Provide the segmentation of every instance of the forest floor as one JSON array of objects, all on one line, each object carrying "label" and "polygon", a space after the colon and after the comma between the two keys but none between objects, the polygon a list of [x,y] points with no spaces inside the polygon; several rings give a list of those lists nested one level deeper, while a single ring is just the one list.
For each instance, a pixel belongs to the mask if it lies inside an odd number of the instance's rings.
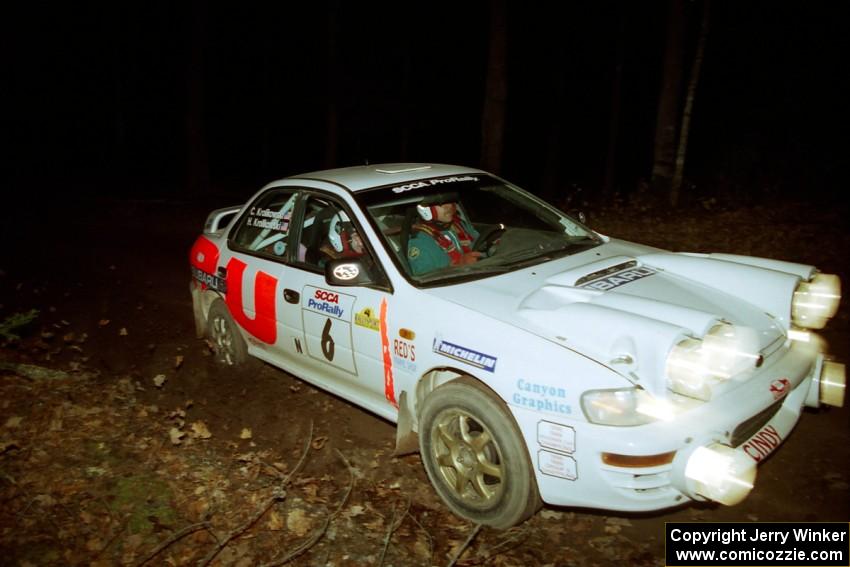
[{"label": "forest floor", "polygon": [[[99,201],[62,207],[7,210],[0,231],[6,249],[0,255],[0,319],[37,310],[32,321],[14,330],[21,338],[0,338],[0,563],[14,565],[276,565],[292,556],[292,565],[447,565],[459,554],[457,565],[663,565],[665,521],[850,521],[850,410],[807,411],[781,450],[760,467],[755,490],[742,504],[731,508],[699,503],[647,515],[547,507],[513,531],[480,530],[449,513],[429,485],[418,455],[393,458],[394,425],[256,360],[231,373],[213,366],[208,344],[195,338],[189,292],[188,250],[212,204]],[[675,214],[624,206],[593,210],[588,224],[605,234],[674,250],[733,252],[810,263],[850,280],[850,237],[846,229],[847,210],[800,204],[730,210],[703,207]],[[825,335],[838,358],[850,359],[850,311],[847,300]]]}]

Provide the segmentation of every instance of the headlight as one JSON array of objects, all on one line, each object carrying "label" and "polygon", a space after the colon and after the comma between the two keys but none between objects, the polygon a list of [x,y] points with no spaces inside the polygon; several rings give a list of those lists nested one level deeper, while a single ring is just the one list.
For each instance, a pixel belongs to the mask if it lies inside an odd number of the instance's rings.
[{"label": "headlight", "polygon": [[817,273],[810,281],[801,281],[798,285],[793,296],[791,313],[793,323],[798,326],[813,329],[820,329],[824,327],[829,319],[836,314],[841,298],[841,288],[840,279],[837,275]]},{"label": "headlight", "polygon": [[674,345],[667,357],[666,370],[669,388],[676,393],[703,400],[710,400],[714,386],[754,367],[759,357],[757,335],[752,329],[734,326],[727,323],[720,323],[713,326],[702,339],[687,338]]},{"label": "headlight", "polygon": [[636,388],[626,388],[610,390],[594,390],[585,392],[581,399],[582,408],[588,420],[593,423],[602,425],[625,426],[635,426],[655,421],[656,417],[647,412],[653,398],[644,391]]}]

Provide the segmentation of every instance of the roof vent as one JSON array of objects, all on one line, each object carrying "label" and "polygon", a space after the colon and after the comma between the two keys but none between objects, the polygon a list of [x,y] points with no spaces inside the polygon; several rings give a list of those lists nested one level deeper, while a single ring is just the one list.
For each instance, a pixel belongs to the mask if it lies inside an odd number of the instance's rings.
[{"label": "roof vent", "polygon": [[421,166],[400,166],[396,169],[387,169],[379,168],[375,170],[377,173],[388,174],[393,174],[406,173],[426,170],[431,169],[432,166],[428,165]]}]

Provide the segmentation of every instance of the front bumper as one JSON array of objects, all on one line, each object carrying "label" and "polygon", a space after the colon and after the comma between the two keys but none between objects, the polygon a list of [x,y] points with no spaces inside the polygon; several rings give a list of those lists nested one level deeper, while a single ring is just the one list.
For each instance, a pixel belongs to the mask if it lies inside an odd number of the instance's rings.
[{"label": "front bumper", "polygon": [[[667,422],[659,421],[638,427],[611,427],[554,418],[520,407],[510,406],[527,440],[531,460],[534,464],[541,497],[547,504],[598,508],[626,511],[648,511],[668,508],[690,500],[704,500],[697,485],[684,474],[692,454],[699,448],[720,445],[731,447],[741,461],[753,461],[753,467],[770,455],[793,430],[808,399],[811,406],[811,391],[818,390],[824,358],[813,350],[793,343],[790,348],[738,388]],[[611,466],[603,462],[602,453],[639,456],[676,453],[671,463],[645,467]],[[777,384],[788,384],[783,390]]]}]

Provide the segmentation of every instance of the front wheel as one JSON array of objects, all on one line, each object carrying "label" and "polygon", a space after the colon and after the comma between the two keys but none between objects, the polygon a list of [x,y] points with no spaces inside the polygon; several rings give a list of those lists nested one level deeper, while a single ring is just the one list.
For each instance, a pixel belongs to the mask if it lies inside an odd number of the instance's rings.
[{"label": "front wheel", "polygon": [[235,366],[244,363],[247,359],[247,346],[224,302],[218,299],[211,305],[208,316],[208,329],[207,334],[213,345],[216,363],[225,366]]},{"label": "front wheel", "polygon": [[419,433],[421,456],[427,473],[438,494],[453,512],[473,522],[504,529],[514,526],[531,516],[541,505],[533,470],[520,432],[504,402],[474,379],[465,377],[436,388],[425,400],[420,416]]}]

